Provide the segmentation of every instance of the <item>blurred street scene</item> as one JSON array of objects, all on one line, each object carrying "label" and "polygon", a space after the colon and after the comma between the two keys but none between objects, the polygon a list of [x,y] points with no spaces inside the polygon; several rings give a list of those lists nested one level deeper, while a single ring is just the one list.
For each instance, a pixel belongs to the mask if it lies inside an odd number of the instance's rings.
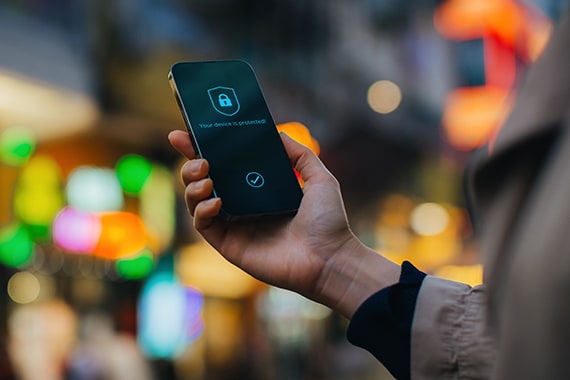
[{"label": "blurred street scene", "polygon": [[425,272],[475,285],[483,281],[477,245],[462,192],[462,175],[472,151],[492,149],[492,142],[510,108],[527,67],[538,57],[562,11],[570,6],[569,0],[413,0],[187,0],[3,0],[0,6],[0,379],[47,380],[156,379],[363,380],[392,378],[370,354],[347,343],[345,333],[348,321],[326,308],[290,292],[266,286],[226,262],[195,233],[183,199],[183,188],[178,171],[183,162],[167,141],[168,131],[185,128],[167,80],[168,68],[176,61],[242,59],[253,65],[276,122],[294,138],[311,147],[340,181],[353,231],[365,242],[398,263],[408,259]]}]

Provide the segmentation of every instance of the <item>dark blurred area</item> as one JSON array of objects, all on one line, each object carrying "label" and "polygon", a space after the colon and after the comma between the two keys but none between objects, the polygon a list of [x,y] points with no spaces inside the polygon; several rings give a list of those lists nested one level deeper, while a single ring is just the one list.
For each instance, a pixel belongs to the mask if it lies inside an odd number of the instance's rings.
[{"label": "dark blurred area", "polygon": [[367,244],[397,262],[409,259],[426,272],[473,284],[481,282],[481,267],[461,188],[462,172],[473,150],[488,148],[510,108],[526,69],[538,57],[560,15],[569,5],[569,0],[480,0],[475,7],[470,0],[417,0],[411,3],[393,0],[166,0],[3,0],[0,13],[0,379],[188,379],[339,380],[392,378],[370,355],[345,342],[346,320],[327,309],[286,291],[268,287],[227,264],[192,231],[177,170],[183,161],[167,142],[168,131],[185,128],[167,81],[168,69],[176,61],[242,59],[253,65],[276,123],[290,123],[311,134],[314,149],[341,184],[351,224],[356,234]]}]

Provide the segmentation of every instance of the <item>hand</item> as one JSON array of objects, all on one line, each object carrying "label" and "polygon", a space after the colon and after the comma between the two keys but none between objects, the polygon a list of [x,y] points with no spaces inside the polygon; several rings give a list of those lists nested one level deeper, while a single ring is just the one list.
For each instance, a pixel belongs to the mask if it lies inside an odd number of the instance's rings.
[{"label": "hand", "polygon": [[[369,280],[368,276],[356,279],[365,272],[370,272],[371,277],[381,277],[390,267],[390,275],[381,280],[396,282],[399,270],[395,264],[387,265],[387,260],[362,245],[349,228],[338,182],[312,151],[282,134],[282,140],[293,165],[299,172],[304,181],[303,198],[297,214],[293,217],[265,219],[261,221],[249,221],[227,222],[217,217],[221,209],[222,199],[212,197],[213,182],[208,176],[208,164],[206,160],[197,158],[187,133],[173,130],[168,136],[172,146],[189,159],[180,170],[185,187],[185,199],[190,213],[194,218],[194,227],[209,243],[229,261],[259,279],[270,284],[292,290],[331,307],[350,317],[358,305],[379,288],[378,281],[370,281],[371,288],[356,285],[365,280]],[[383,259],[378,274],[360,266],[369,262],[378,262],[378,258]]]}]

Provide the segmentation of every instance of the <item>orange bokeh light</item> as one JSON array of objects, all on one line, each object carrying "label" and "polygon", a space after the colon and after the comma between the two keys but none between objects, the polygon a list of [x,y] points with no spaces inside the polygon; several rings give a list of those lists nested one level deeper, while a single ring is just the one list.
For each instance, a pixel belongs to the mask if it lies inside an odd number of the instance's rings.
[{"label": "orange bokeh light", "polygon": [[120,211],[122,212],[114,212],[104,213],[100,215],[101,225],[102,228],[99,240],[93,252],[94,255],[100,257],[108,259],[116,259],[133,255],[140,251],[146,246],[147,240],[147,236],[145,227],[141,219],[136,214]]},{"label": "orange bokeh light", "polygon": [[535,8],[529,9],[528,4],[522,5],[510,0],[448,0],[437,9],[434,15],[434,24],[437,30],[444,36],[450,39],[462,41],[484,38],[492,35],[498,38],[513,50],[518,50],[521,57],[531,61],[535,60],[542,50],[551,34],[552,24],[548,18]]},{"label": "orange bokeh light", "polygon": [[434,23],[437,30],[444,36],[450,39],[461,41],[482,39],[484,49],[485,86],[460,88],[451,92],[446,102],[442,123],[446,137],[453,146],[461,150],[468,150],[479,147],[494,138],[510,109],[512,100],[509,94],[516,84],[517,74],[517,57],[529,62],[537,58],[547,41],[551,31],[551,22],[539,11],[526,4],[521,4],[512,0],[447,0],[440,5],[434,15]]},{"label": "orange bokeh light", "polygon": [[441,34],[448,38],[458,40],[468,40],[481,38],[488,33],[493,32],[501,36],[503,40],[513,46],[517,34],[524,25],[522,10],[510,0],[480,0],[476,1],[468,0],[451,0],[444,3],[439,7],[434,16],[434,22],[436,27]]},{"label": "orange bokeh light", "polygon": [[462,87],[450,93],[447,98],[442,123],[446,137],[451,144],[460,150],[467,150],[484,145],[488,141],[489,137],[494,135],[508,114],[511,102],[508,89],[496,86]]},{"label": "orange bokeh light", "polygon": [[289,123],[279,124],[277,127],[278,131],[286,133],[290,137],[294,140],[306,146],[311,149],[317,156],[320,152],[320,147],[316,139],[312,137],[312,136],[308,128],[304,125],[298,122],[287,122]]}]

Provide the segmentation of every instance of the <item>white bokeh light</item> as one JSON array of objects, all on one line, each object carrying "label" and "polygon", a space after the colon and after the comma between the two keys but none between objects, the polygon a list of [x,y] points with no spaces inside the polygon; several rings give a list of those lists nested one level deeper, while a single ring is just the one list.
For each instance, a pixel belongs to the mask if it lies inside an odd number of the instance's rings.
[{"label": "white bokeh light", "polygon": [[74,207],[75,209],[87,212],[94,212],[115,211],[122,210],[124,206],[124,198],[121,186],[117,177],[114,171],[110,169],[83,166],[78,168],[71,173],[68,180],[66,191],[67,200],[70,206]]}]

